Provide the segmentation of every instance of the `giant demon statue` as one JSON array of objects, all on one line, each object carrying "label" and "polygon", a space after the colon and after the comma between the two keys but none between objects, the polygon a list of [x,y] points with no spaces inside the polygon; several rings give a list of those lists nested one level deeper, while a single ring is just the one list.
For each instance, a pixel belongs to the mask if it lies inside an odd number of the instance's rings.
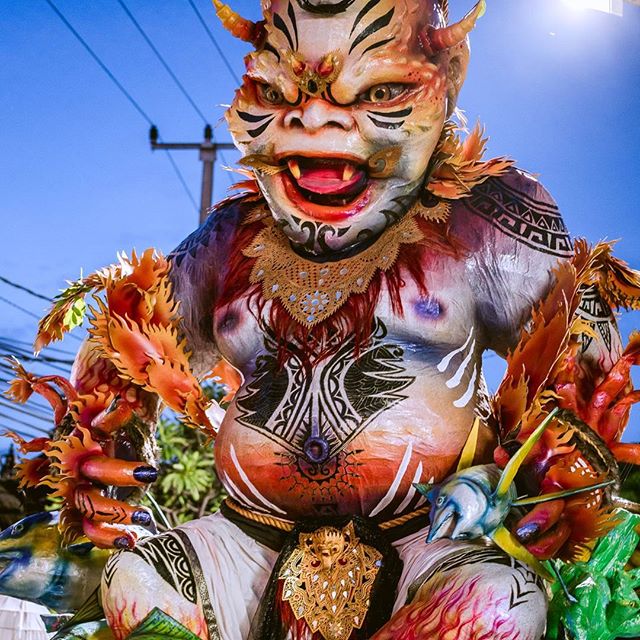
[{"label": "giant demon statue", "polygon": [[[105,565],[98,598],[115,639],[126,638],[155,621],[207,639],[538,639],[544,634],[547,612],[546,580],[554,579],[542,562],[551,557],[580,558],[609,526],[617,460],[634,460],[638,450],[618,443],[632,401],[627,373],[637,357],[638,339],[623,352],[611,308],[637,304],[635,274],[610,256],[609,245],[572,244],[553,199],[536,179],[503,158],[483,161],[484,139],[477,129],[463,142],[451,121],[470,57],[467,37],[485,8],[482,0],[462,21],[448,24],[447,0],[263,0],[264,21],[251,23],[215,0],[218,15],[233,34],[253,43],[243,82],[227,114],[230,131],[243,156],[243,193],[216,206],[203,224],[166,259],[147,251],[72,285],[41,324],[40,345],[60,336],[82,312],[81,297],[92,290],[103,293],[92,313],[91,337],[79,355],[71,381],[35,379],[22,370],[12,390],[16,399],[57,382],[65,391],[56,439],[43,445],[51,465],[45,480],[65,501],[60,523],[67,539],[83,533],[99,546],[118,548]],[[161,400],[215,438],[216,470],[230,497],[221,511],[138,543],[129,525],[148,525],[151,514],[122,500],[124,487],[143,487],[156,478],[151,438]],[[520,495],[549,495],[546,502],[516,513],[513,492],[498,529],[484,526],[497,507],[477,486],[495,487],[501,470],[518,451],[530,454],[519,477]],[[223,359],[243,374],[239,388],[217,428],[196,381]],[[487,349],[509,358],[508,376],[491,403],[483,379],[481,357]],[[471,463],[494,463],[481,469],[481,485],[457,476],[455,491],[425,491]],[[445,514],[429,535],[429,507]],[[485,522],[473,536],[466,523]],[[22,468],[25,483],[39,469]]]}]

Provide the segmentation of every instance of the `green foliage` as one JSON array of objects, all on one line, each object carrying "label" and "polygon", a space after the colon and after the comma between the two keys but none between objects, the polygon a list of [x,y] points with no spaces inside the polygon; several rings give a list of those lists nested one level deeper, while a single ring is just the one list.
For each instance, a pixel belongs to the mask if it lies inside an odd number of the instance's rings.
[{"label": "green foliage", "polygon": [[[628,564],[640,540],[640,517],[619,509],[618,513],[619,521],[617,526],[599,541],[589,561],[561,565],[560,572],[575,602],[569,601],[558,584],[553,585],[554,596],[550,605],[547,639],[552,640],[566,637],[576,640],[614,640],[618,638],[640,638],[640,599],[636,591],[640,588],[640,568],[629,568]],[[566,635],[561,635],[563,628]]]},{"label": "green foliage", "polygon": [[71,330],[82,325],[84,319],[87,306],[83,298],[79,298],[70,305],[63,317],[63,325],[66,329]]},{"label": "green foliage", "polygon": [[[226,496],[223,488],[216,475],[213,446],[201,433],[181,423],[173,412],[167,411],[161,417],[157,431],[157,438],[161,456],[161,474],[152,491],[152,496],[160,506],[170,525],[174,526],[216,511]],[[212,399],[219,400],[224,394],[223,388],[216,384],[208,384],[205,388],[205,393]]]},{"label": "green foliage", "polygon": [[640,467],[633,465],[627,465],[621,469],[621,474],[623,481],[621,489],[621,497],[640,504]]}]

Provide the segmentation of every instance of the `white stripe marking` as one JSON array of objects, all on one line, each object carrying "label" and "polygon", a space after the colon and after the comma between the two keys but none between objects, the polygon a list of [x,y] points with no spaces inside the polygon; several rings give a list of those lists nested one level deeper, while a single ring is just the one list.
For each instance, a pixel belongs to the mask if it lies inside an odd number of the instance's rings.
[{"label": "white stripe marking", "polygon": [[419,462],[416,472],[412,481],[412,485],[409,489],[405,498],[395,511],[393,515],[397,515],[403,511],[414,497],[416,493],[416,489],[414,484],[419,483],[422,472],[423,467],[422,462]]},{"label": "white stripe marking", "polygon": [[474,338],[468,353],[453,376],[446,382],[446,386],[451,389],[457,387],[460,383],[468,365],[475,353],[474,351],[476,342]]},{"label": "white stripe marking", "polygon": [[250,480],[240,465],[233,445],[231,445],[230,450],[232,460],[242,480],[257,499],[268,508],[286,516],[286,512],[275,505],[265,498],[257,489]]},{"label": "white stripe marking", "polygon": [[475,391],[475,387],[476,381],[478,374],[478,367],[476,367],[473,372],[467,388],[463,396],[457,400],[452,403],[457,408],[462,408],[466,406],[474,395]]},{"label": "white stripe marking", "polygon": [[229,490],[229,492],[232,496],[235,499],[246,506],[251,507],[259,511],[265,511],[260,507],[254,503],[242,493],[229,477],[226,473],[221,479],[225,485]]},{"label": "white stripe marking", "polygon": [[437,366],[438,371],[442,373],[447,369],[451,361],[456,355],[465,351],[471,340],[474,332],[474,328],[473,325],[466,341],[462,346],[446,355],[443,358]]},{"label": "white stripe marking", "polygon": [[372,517],[376,515],[389,505],[394,498],[404,475],[408,467],[412,453],[412,443],[409,443],[406,450],[397,473],[391,486],[385,495],[374,509],[370,512],[369,517]]}]

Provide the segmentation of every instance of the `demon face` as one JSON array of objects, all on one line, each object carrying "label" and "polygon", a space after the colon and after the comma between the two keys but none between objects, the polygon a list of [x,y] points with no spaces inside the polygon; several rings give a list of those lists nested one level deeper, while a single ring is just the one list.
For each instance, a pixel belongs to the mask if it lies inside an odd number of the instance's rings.
[{"label": "demon face", "polygon": [[245,155],[243,163],[253,168],[273,216],[292,242],[310,253],[320,254],[344,251],[373,238],[404,215],[422,187],[430,159],[438,141],[447,113],[451,111],[466,68],[466,31],[458,25],[442,29],[444,18],[439,0],[320,0],[273,0],[263,7],[266,21],[260,25],[258,50],[247,56],[244,82],[227,114],[231,135]]}]

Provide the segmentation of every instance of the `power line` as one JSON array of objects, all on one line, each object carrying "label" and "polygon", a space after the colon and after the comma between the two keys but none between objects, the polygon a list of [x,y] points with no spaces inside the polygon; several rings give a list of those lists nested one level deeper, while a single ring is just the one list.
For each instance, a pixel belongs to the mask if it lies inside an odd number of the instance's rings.
[{"label": "power line", "polygon": [[16,412],[36,419],[51,424],[53,429],[52,419],[51,416],[47,417],[38,414],[22,407],[16,406],[10,403],[5,402],[0,399],[0,406],[2,406]]},{"label": "power line", "polygon": [[[0,296],[0,301],[19,310],[33,318],[39,321],[42,317],[25,308],[2,296]],[[82,339],[75,335],[68,333],[67,335],[72,338],[76,340],[82,341]]]},{"label": "power line", "polygon": [[[6,336],[0,336],[0,342],[2,342],[10,345],[12,344],[25,345],[30,348],[33,346],[33,343],[28,341],[5,337]],[[69,351],[48,345],[44,348],[49,352],[54,352],[70,356],[75,359],[76,354],[75,352]],[[19,349],[26,350],[24,347],[18,347]]]},{"label": "power line", "polygon": [[199,208],[194,197],[176,163],[174,159],[169,150],[164,150],[168,158],[175,171],[178,178],[182,184],[196,212],[198,212]]},{"label": "power line", "polygon": [[[45,363],[51,368],[61,372],[68,376],[70,375],[70,369],[62,367],[54,361],[54,362],[49,361],[45,361],[38,357],[38,358],[20,353],[4,352],[6,353],[0,353],[0,356],[16,356],[23,360],[30,362],[41,363],[39,362]],[[9,365],[1,367],[6,369],[11,367]]]},{"label": "power line", "polygon": [[6,284],[12,287],[23,291],[37,298],[51,302],[51,298],[44,295],[36,292],[23,285],[17,283],[12,281],[5,277],[0,276],[0,280]]},{"label": "power line", "polygon": [[40,316],[34,313],[4,297],[0,296],[0,301],[1,301],[13,307],[34,318],[39,321],[40,320]]},{"label": "power line", "polygon": [[29,428],[39,433],[48,434],[48,430],[45,429],[19,419],[7,414],[0,412],[0,417],[15,423],[20,424]]},{"label": "power line", "polygon": [[77,31],[74,28],[53,2],[52,0],[45,0],[52,10],[56,13],[59,18],[68,29],[82,45],[89,54],[116,86],[143,118],[147,121],[149,125],[153,124],[152,120],[136,100],[131,95],[117,79],[114,75]]},{"label": "power line", "polygon": [[230,74],[235,81],[237,85],[241,85],[241,81],[229,62],[227,57],[215,38],[212,32],[203,18],[201,14],[193,2],[193,0],[187,0],[196,15],[198,19],[221,58]]},{"label": "power line", "polygon": [[[182,94],[202,120],[204,124],[208,124],[208,120],[184,86],[155,45],[152,40],[139,23],[123,0],[117,0],[119,4],[154,54],[176,85]],[[184,179],[180,173],[174,160],[167,149],[167,154],[183,185],[195,209],[199,211],[197,204]],[[220,151],[221,158],[226,165],[226,160],[222,151]]]},{"label": "power line", "polygon": [[3,343],[0,338],[0,347],[10,350],[10,353],[27,360],[37,362],[54,363],[65,364],[70,366],[74,363],[73,359],[56,358],[51,356],[41,355],[35,356],[21,349],[13,347],[9,344]]},{"label": "power line", "polygon": [[144,30],[133,15],[123,0],[117,0],[119,4],[136,28],[147,44],[151,49],[159,61],[170,76],[178,88],[196,112],[202,119],[205,124],[207,124],[207,119],[197,105],[166,61]]},{"label": "power line", "polygon": [[[147,113],[117,79],[116,77],[82,37],[74,28],[54,3],[52,0],[45,0],[47,3],[67,28],[81,44],[98,65],[136,110],[147,122],[151,126],[153,126],[153,122]],[[171,162],[173,167],[188,195],[193,203],[194,199],[180,171],[175,162]],[[170,153],[166,154],[170,157]]]}]

